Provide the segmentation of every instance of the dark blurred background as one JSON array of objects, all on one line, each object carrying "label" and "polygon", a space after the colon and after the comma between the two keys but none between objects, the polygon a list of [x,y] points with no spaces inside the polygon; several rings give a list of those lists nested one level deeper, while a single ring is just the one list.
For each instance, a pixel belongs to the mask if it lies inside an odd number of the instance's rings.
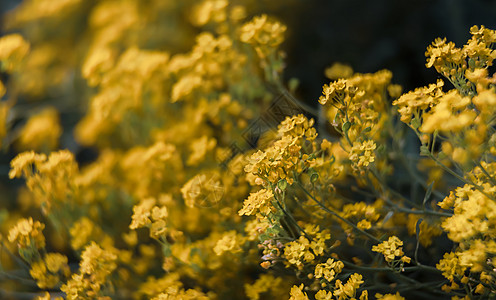
[{"label": "dark blurred background", "polygon": [[[437,37],[444,37],[460,46],[464,44],[469,36],[469,28],[473,25],[484,25],[490,28],[496,28],[496,1],[490,0],[414,0],[410,1],[398,0],[289,0],[283,1],[253,0],[251,5],[260,9],[257,13],[267,13],[275,16],[288,25],[287,40],[284,45],[287,55],[286,79],[293,77],[300,79],[299,97],[316,106],[322,85],[328,81],[323,74],[325,68],[336,62],[348,63],[357,72],[374,72],[384,68],[392,71],[394,76],[393,81],[404,86],[405,91],[433,82],[438,76],[434,69],[425,69],[424,49]],[[21,0],[0,0],[0,14],[12,8]]]},{"label": "dark blurred background", "polygon": [[428,45],[437,37],[444,37],[462,47],[469,37],[469,28],[474,25],[483,25],[492,29],[496,28],[496,1],[484,0],[376,0],[372,1],[354,0],[301,0],[290,2],[295,5],[286,9],[265,4],[270,11],[288,25],[288,35],[285,47],[287,54],[287,62],[286,77],[297,77],[301,82],[299,96],[307,102],[316,105],[323,84],[329,82],[324,76],[324,69],[335,62],[348,63],[355,71],[363,73],[387,69],[393,71],[393,82],[403,85],[405,91],[434,82],[439,77],[435,70],[426,68],[424,54]]}]

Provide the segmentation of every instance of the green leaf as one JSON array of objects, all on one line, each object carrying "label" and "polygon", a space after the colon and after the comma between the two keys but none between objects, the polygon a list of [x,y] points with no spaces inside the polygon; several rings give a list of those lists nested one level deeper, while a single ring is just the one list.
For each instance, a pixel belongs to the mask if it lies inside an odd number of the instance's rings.
[{"label": "green leaf", "polygon": [[426,202],[427,202],[430,197],[431,196],[433,187],[434,181],[430,183],[426,191],[426,193],[423,200],[423,206],[425,207]]},{"label": "green leaf", "polygon": [[420,155],[423,156],[430,156],[430,152],[428,147],[426,145],[422,145],[420,148]]},{"label": "green leaf", "polygon": [[294,93],[299,85],[300,83],[300,81],[296,78],[291,78],[288,83],[288,87],[290,92]]},{"label": "green leaf", "polygon": [[419,119],[418,118],[414,118],[413,120],[412,118],[411,124],[414,129],[418,129],[421,125],[421,123]]},{"label": "green leaf", "polygon": [[310,180],[313,184],[314,183],[318,180],[319,176],[318,173],[313,173],[310,178]]},{"label": "green leaf", "polygon": [[420,230],[420,225],[423,220],[421,217],[417,222],[416,225],[416,237],[417,241],[415,250],[414,257],[416,262],[418,261],[417,257],[418,253],[418,250],[420,242],[419,238]]},{"label": "green leaf", "polygon": [[346,122],[342,125],[342,129],[345,134],[350,128],[351,126],[351,123],[350,122]]},{"label": "green leaf", "polygon": [[287,181],[285,179],[281,179],[280,181],[279,179],[278,185],[277,183],[279,189],[283,191],[285,191],[287,187]]}]

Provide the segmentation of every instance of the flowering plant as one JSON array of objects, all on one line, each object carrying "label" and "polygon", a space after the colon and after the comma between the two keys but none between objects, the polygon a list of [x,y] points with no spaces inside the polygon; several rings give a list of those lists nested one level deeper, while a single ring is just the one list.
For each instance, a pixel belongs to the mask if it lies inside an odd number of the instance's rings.
[{"label": "flowering plant", "polygon": [[[495,57],[496,31],[480,26],[470,28],[471,37],[461,49],[445,39],[436,39],[426,51],[427,64],[447,79],[402,94],[402,87],[392,82],[392,73],[386,70],[361,75],[345,65],[336,64],[325,71],[331,82],[324,84],[321,97],[312,102],[320,107],[317,112],[292,96],[298,81],[283,81],[285,55],[281,49],[287,27],[270,15],[255,15],[249,1],[206,0],[200,1],[148,1],[145,7],[138,1],[27,0],[7,16],[7,28],[18,31],[0,38],[0,70],[10,76],[0,84],[0,136],[4,150],[17,153],[10,163],[10,190],[17,195],[17,205],[7,205],[0,215],[1,247],[0,294],[6,298],[32,296],[38,299],[365,299],[390,299],[448,297],[459,299],[496,297],[496,271],[493,261],[496,251],[496,135],[495,130],[496,76],[489,71]],[[93,159],[81,159],[76,153],[73,140],[97,153]],[[274,113],[284,102],[298,108],[282,115]],[[78,120],[71,133],[64,121],[73,113]],[[55,94],[65,101],[53,100]]]}]

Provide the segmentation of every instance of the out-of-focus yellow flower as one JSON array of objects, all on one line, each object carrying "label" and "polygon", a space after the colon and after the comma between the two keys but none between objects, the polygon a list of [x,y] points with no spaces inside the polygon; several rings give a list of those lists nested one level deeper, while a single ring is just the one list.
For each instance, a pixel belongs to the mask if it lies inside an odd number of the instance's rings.
[{"label": "out-of-focus yellow flower", "polygon": [[62,131],[57,110],[54,108],[47,108],[39,113],[29,118],[27,122],[21,131],[17,145],[19,149],[24,151],[29,150],[48,152],[57,148]]},{"label": "out-of-focus yellow flower", "polygon": [[45,238],[41,230],[46,226],[38,221],[33,221],[33,219],[31,218],[19,220],[17,224],[12,228],[10,229],[8,239],[11,243],[12,242],[16,241],[19,248],[29,248],[33,247],[37,249],[45,248]]},{"label": "out-of-focus yellow flower", "polygon": [[0,70],[2,70],[10,73],[16,69],[18,65],[28,53],[30,48],[29,44],[21,35],[17,34],[11,34],[0,38]]},{"label": "out-of-focus yellow flower", "polygon": [[334,63],[332,66],[325,69],[325,76],[330,79],[332,80],[336,80],[338,79],[351,77],[353,74],[353,70],[351,66],[345,64],[339,63]]}]

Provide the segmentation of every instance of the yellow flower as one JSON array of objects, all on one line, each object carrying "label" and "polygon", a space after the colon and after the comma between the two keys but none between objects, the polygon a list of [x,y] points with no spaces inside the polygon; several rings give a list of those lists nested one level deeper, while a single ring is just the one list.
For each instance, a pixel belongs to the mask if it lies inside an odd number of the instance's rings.
[{"label": "yellow flower", "polygon": [[187,161],[188,166],[189,165],[193,165],[193,166],[197,165],[203,161],[208,151],[210,151],[215,147],[217,143],[215,139],[216,138],[207,138],[209,137],[205,135],[200,138],[192,141],[191,142],[191,153]]},{"label": "yellow flower", "polygon": [[70,274],[70,270],[67,263],[68,261],[67,257],[61,254],[57,253],[48,253],[42,260],[35,262],[31,264],[30,274],[36,281],[38,286],[43,289],[54,288],[59,282]]},{"label": "yellow flower", "polygon": [[237,253],[241,251],[241,245],[243,241],[242,237],[234,231],[227,231],[223,236],[217,243],[214,248],[214,252],[219,256],[226,252]]},{"label": "yellow flower", "polygon": [[240,216],[245,215],[249,216],[258,213],[260,213],[264,215],[268,215],[273,209],[271,202],[273,201],[274,196],[271,190],[266,189],[262,189],[254,193],[251,193],[249,197],[244,201],[243,207],[238,213]]},{"label": "yellow flower", "polygon": [[34,222],[31,217],[27,219],[20,219],[14,227],[10,229],[8,239],[11,243],[12,242],[16,241],[19,248],[28,248],[33,247],[37,249],[45,248],[45,238],[42,233],[43,228],[46,226],[38,221]]},{"label": "yellow flower", "polygon": [[419,130],[426,133],[432,133],[436,130],[443,132],[457,132],[472,124],[477,114],[472,110],[467,109],[467,106],[471,103],[470,98],[461,96],[457,90],[452,90],[438,99],[439,103],[433,107],[431,111],[423,115],[424,120]]},{"label": "yellow flower", "polygon": [[53,297],[48,293],[50,292],[46,292],[42,295],[38,296],[37,297],[33,299],[36,300],[63,300],[63,297]]},{"label": "yellow flower", "polygon": [[374,141],[370,140],[361,143],[359,142],[354,142],[350,152],[349,157],[352,163],[352,167],[355,169],[360,169],[364,167],[368,167],[370,163],[375,162],[375,157],[374,150],[376,149],[376,145]]},{"label": "yellow flower", "polygon": [[316,129],[312,127],[314,123],[313,119],[308,120],[304,115],[300,114],[290,117],[288,116],[278,127],[278,131],[280,135],[289,135],[293,137],[301,138],[306,137],[307,140],[312,141],[317,137]]},{"label": "yellow flower", "polygon": [[10,34],[0,38],[0,65],[1,69],[7,72],[11,72],[15,70],[18,66],[18,65],[28,53],[30,47],[28,42],[24,40],[22,36],[18,34]]},{"label": "yellow flower", "polygon": [[333,281],[335,279],[336,275],[340,273],[345,265],[340,261],[334,261],[334,259],[330,258],[324,263],[318,264],[315,268],[315,278],[324,278],[329,282]]},{"label": "yellow flower", "polygon": [[357,290],[364,281],[362,279],[362,275],[355,273],[350,276],[350,277],[347,282],[343,285],[341,281],[340,280],[336,280],[335,285],[334,296],[338,298],[339,299],[350,299],[355,298]]},{"label": "yellow flower", "polygon": [[54,108],[48,108],[33,116],[30,117],[20,134],[18,145],[21,150],[31,150],[47,152],[54,149],[58,146],[58,141],[62,133],[62,128],[60,125],[58,114]]},{"label": "yellow flower", "polygon": [[330,290],[329,292],[324,290],[319,290],[315,295],[315,299],[318,300],[332,300],[332,293]]},{"label": "yellow flower", "polygon": [[153,198],[148,198],[141,201],[140,204],[134,206],[133,209],[132,222],[129,226],[130,229],[135,229],[147,226],[147,225],[151,224],[151,220],[150,219],[152,208],[155,204],[156,200]]},{"label": "yellow flower", "polygon": [[11,162],[11,169],[9,173],[9,178],[17,178],[23,175],[27,177],[32,174],[32,164],[37,165],[42,162],[44,162],[47,158],[45,154],[36,154],[33,150],[28,152],[24,152],[17,155]]},{"label": "yellow flower", "polygon": [[191,21],[194,25],[198,26],[202,26],[212,21],[218,23],[224,22],[226,19],[226,9],[229,4],[227,0],[207,0],[195,6],[192,13],[191,17]]},{"label": "yellow flower", "polygon": [[71,245],[74,250],[79,250],[85,246],[91,241],[93,241],[101,239],[103,234],[102,230],[92,221],[88,217],[83,217],[76,221],[72,226],[69,231],[71,238]]},{"label": "yellow flower", "polygon": [[284,253],[286,259],[289,264],[295,266],[299,269],[302,269],[304,265],[304,262],[311,262],[315,259],[315,255],[312,253],[310,243],[308,239],[301,235],[299,239],[285,244]]},{"label": "yellow flower", "polygon": [[[391,236],[388,240],[389,241],[385,241],[378,245],[372,247],[372,251],[381,253],[385,256],[384,257],[387,262],[391,262],[397,258],[395,257],[400,257],[404,255],[402,248],[403,242],[399,238],[395,236]],[[408,257],[402,258],[404,257],[400,258],[405,262],[409,262],[409,258]]]},{"label": "yellow flower", "polygon": [[347,86],[346,80],[342,79],[340,79],[325,86],[323,86],[323,94],[318,100],[321,105],[325,105],[325,104],[330,101],[332,105],[333,103],[338,102],[338,103],[342,101],[345,95],[345,90]]},{"label": "yellow flower", "polygon": [[304,285],[302,284],[299,286],[294,285],[291,289],[290,293],[290,297],[289,300],[308,300],[308,296],[307,295],[303,290]]},{"label": "yellow flower", "polygon": [[443,257],[436,266],[437,269],[441,271],[444,277],[451,281],[453,281],[455,277],[460,277],[464,274],[466,267],[460,265],[460,262],[456,253],[451,252],[449,253],[445,253]]},{"label": "yellow flower", "polygon": [[400,295],[398,291],[396,294],[387,294],[383,295],[378,293],[375,295],[376,299],[385,300],[404,300],[405,298]]},{"label": "yellow flower", "polygon": [[414,115],[420,115],[421,112],[426,110],[430,108],[438,103],[438,99],[443,95],[442,88],[444,84],[443,80],[438,80],[436,84],[431,84],[428,86],[415,89],[415,90],[402,95],[401,97],[394,101],[393,100],[393,105],[398,106],[398,111],[401,115],[401,121],[410,124]]},{"label": "yellow flower", "polygon": [[241,27],[240,40],[243,42],[252,44],[260,57],[265,58],[269,53],[273,52],[276,47],[282,43],[284,39],[284,34],[286,30],[286,26],[276,21],[270,20],[266,14],[254,18],[249,22],[248,22]]},{"label": "yellow flower", "polygon": [[334,63],[332,66],[325,69],[325,76],[331,80],[335,80],[343,78],[348,78],[352,76],[353,74],[353,70],[351,66],[344,64],[338,63]]},{"label": "yellow flower", "polygon": [[206,173],[198,174],[185,183],[181,190],[185,205],[189,207],[201,207],[214,205],[218,204],[221,200],[223,196],[224,192],[224,188],[220,180],[218,173],[215,172],[211,173]]}]

